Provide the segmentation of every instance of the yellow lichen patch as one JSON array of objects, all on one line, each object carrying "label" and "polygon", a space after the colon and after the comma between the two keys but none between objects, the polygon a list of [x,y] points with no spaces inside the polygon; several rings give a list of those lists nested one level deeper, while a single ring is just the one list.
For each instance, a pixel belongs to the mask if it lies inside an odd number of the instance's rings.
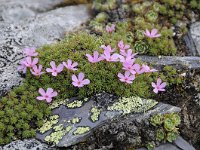
[{"label": "yellow lichen patch", "polygon": [[67,121],[69,123],[75,124],[80,122],[82,118],[78,117],[75,117]]},{"label": "yellow lichen patch", "polygon": [[93,123],[94,122],[95,122],[99,120],[99,117],[101,113],[101,110],[95,107],[93,107],[90,112],[91,112],[91,116],[90,117]]},{"label": "yellow lichen patch", "polygon": [[58,120],[59,116],[57,115],[52,115],[54,116],[50,116],[49,120],[45,120],[43,126],[38,130],[42,133],[46,133],[45,132],[51,129],[54,124],[58,123]]},{"label": "yellow lichen patch", "polygon": [[75,100],[75,101],[67,104],[67,107],[70,108],[78,108],[82,106],[83,102],[84,101],[79,100]]},{"label": "yellow lichen patch", "polygon": [[157,104],[157,102],[153,100],[149,99],[148,100],[140,98],[141,97],[132,97],[128,98],[122,97],[124,98],[118,99],[120,100],[112,105],[113,106],[108,107],[108,110],[112,110],[123,111],[123,114],[128,114],[134,112],[143,112],[151,108]]},{"label": "yellow lichen patch", "polygon": [[53,101],[53,103],[50,103],[52,104],[48,107],[51,109],[53,109],[59,107],[61,105],[66,105],[66,102],[69,100],[63,100],[61,101]]},{"label": "yellow lichen patch", "polygon": [[59,124],[61,125],[58,125],[53,128],[55,131],[56,132],[52,132],[50,135],[46,136],[44,140],[51,143],[58,144],[59,142],[66,133],[70,131],[73,127],[71,126],[67,126],[64,130],[63,125],[64,124]]},{"label": "yellow lichen patch", "polygon": [[78,135],[83,134],[89,131],[90,129],[90,127],[88,126],[84,126],[86,127],[78,127],[73,133],[74,135]]}]

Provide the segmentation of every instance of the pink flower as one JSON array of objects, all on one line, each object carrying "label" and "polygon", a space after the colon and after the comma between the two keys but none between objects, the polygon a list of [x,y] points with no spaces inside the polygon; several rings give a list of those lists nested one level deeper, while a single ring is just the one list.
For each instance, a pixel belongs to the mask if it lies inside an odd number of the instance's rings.
[{"label": "pink flower", "polygon": [[35,64],[34,68],[33,66],[31,70],[30,70],[33,75],[38,76],[42,75],[44,72],[40,72],[42,71],[42,65],[38,65],[40,66],[38,68]]},{"label": "pink flower", "polygon": [[159,77],[157,80],[157,81],[156,85],[153,81],[152,83],[152,87],[155,88],[153,90],[155,94],[156,92],[156,94],[160,91],[165,91],[165,89],[164,89],[166,86],[166,82],[161,83],[163,82],[162,81]]},{"label": "pink flower", "polygon": [[135,75],[133,75],[128,71],[126,71],[125,74],[126,75],[124,75],[120,73],[118,73],[118,76],[121,82],[125,82],[126,83],[131,84],[134,79],[135,79]]},{"label": "pink flower", "polygon": [[24,59],[20,61],[19,64],[20,64],[17,68],[17,70],[21,72],[21,71],[25,74],[27,70],[27,66],[25,64],[25,60]]},{"label": "pink flower", "polygon": [[76,70],[78,69],[74,67],[78,66],[78,63],[76,62],[73,63],[72,60],[68,59],[67,63],[65,62],[63,62],[63,64],[67,69],[75,71]]},{"label": "pink flower", "polygon": [[111,32],[115,31],[115,25],[113,24],[110,26],[107,25],[106,27],[106,31],[109,33],[113,33]]},{"label": "pink flower", "polygon": [[132,53],[134,52],[130,49],[128,49],[128,50],[123,52],[121,51],[120,50],[120,54],[126,57],[134,58],[137,54],[138,53]]},{"label": "pink flower", "polygon": [[141,74],[144,73],[144,69],[142,68],[141,67],[139,64],[134,64],[133,69],[134,67],[134,69],[137,74]]},{"label": "pink flower", "polygon": [[135,65],[133,64],[134,62],[134,60],[131,60],[123,62],[123,68],[121,69],[123,69],[130,72],[135,75],[136,73],[135,69]]},{"label": "pink flower", "polygon": [[40,100],[46,100],[49,104],[51,102],[53,97],[57,96],[58,93],[51,88],[47,88],[47,90],[45,93],[44,89],[41,88],[40,87],[38,92],[42,95],[40,96],[38,96],[37,99]]},{"label": "pink flower", "polygon": [[143,70],[144,68],[144,72],[148,73],[149,72],[156,72],[158,70],[154,69],[150,69],[150,67],[146,65],[143,64],[142,67]]},{"label": "pink flower", "polygon": [[152,29],[151,33],[147,28],[145,33],[144,33],[147,37],[152,38],[160,37],[161,35],[162,34],[157,34],[158,32],[158,30],[154,28],[155,29]]},{"label": "pink flower", "polygon": [[124,45],[123,41],[119,41],[118,44],[119,49],[120,47],[120,51],[124,52],[125,50],[130,48],[130,45]]},{"label": "pink flower", "polygon": [[89,55],[91,54],[86,54],[87,58],[88,58],[89,62],[94,63],[98,62],[104,59],[100,56],[99,58],[99,54],[98,51],[94,51],[93,54],[93,56]]},{"label": "pink flower", "polygon": [[31,68],[35,66],[38,62],[38,58],[33,58],[33,61],[31,57],[27,57],[23,60],[25,61],[23,62],[25,66]]},{"label": "pink flower", "polygon": [[109,52],[110,52],[110,53],[115,51],[115,48],[112,49],[110,45],[104,46],[106,45],[101,45],[101,48],[105,49],[103,50]]},{"label": "pink flower", "polygon": [[76,87],[84,87],[82,86],[87,85],[91,82],[90,81],[89,79],[84,79],[85,76],[84,73],[82,73],[82,72],[78,74],[78,79],[76,75],[72,75],[72,82],[73,80],[72,84]]},{"label": "pink flower", "polygon": [[50,65],[52,68],[47,68],[46,70],[47,72],[51,72],[53,76],[57,76],[58,74],[58,73],[62,72],[64,66],[62,65],[64,64],[59,64],[57,67],[54,61],[52,61],[51,60]]},{"label": "pink flower", "polygon": [[30,57],[35,56],[37,56],[39,54],[37,53],[35,48],[25,48],[24,51],[23,51],[25,55]]},{"label": "pink flower", "polygon": [[107,51],[105,51],[103,52],[105,53],[100,56],[107,61],[111,62],[115,62],[119,61],[120,56],[118,55],[120,54],[115,53],[111,55],[111,53]]}]

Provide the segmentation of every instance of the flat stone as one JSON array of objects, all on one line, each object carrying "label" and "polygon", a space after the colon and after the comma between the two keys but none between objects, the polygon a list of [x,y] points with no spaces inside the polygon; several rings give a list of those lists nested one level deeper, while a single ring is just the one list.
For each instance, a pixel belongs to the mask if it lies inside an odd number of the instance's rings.
[{"label": "flat stone", "polygon": [[200,22],[196,22],[192,24],[191,23],[190,29],[188,35],[185,36],[184,39],[188,48],[189,48],[191,55],[196,56],[200,56]]},{"label": "flat stone", "polygon": [[39,140],[34,139],[30,139],[28,140],[22,140],[24,141],[20,140],[14,141],[4,146],[0,147],[0,150],[57,150],[54,148],[52,148],[45,144],[38,141]]},{"label": "flat stone", "polygon": [[195,148],[186,141],[180,136],[178,136],[176,140],[175,139],[174,144],[178,146],[181,150],[195,150]]},{"label": "flat stone", "polygon": [[62,1],[58,0],[38,0],[34,1],[30,0],[18,0],[14,1],[8,0],[4,0],[0,2],[0,77],[0,97],[13,87],[19,85],[22,79],[18,73],[16,68],[18,63],[23,57],[22,53],[22,49],[26,47],[41,47],[42,45],[49,44],[53,43],[65,37],[66,32],[70,32],[78,28],[90,18],[88,5],[84,5],[70,6],[54,9],[53,8]]},{"label": "flat stone", "polygon": [[144,62],[146,62],[159,67],[160,66],[172,65],[173,66],[177,68],[186,69],[200,69],[200,57],[188,56],[183,57],[171,56],[158,56],[160,57],[152,56],[138,56],[138,58],[139,58]]},{"label": "flat stone", "polygon": [[[180,136],[178,136],[176,140],[172,143],[168,143],[162,144],[155,148],[155,150],[195,150],[195,148],[186,141]],[[139,150],[148,150],[145,148],[138,148],[140,149],[136,149]]]},{"label": "flat stone", "polygon": [[[163,144],[155,148],[155,150],[182,150],[180,149],[174,145],[170,143],[165,143],[167,144]],[[136,149],[139,150],[148,150],[145,148],[139,148],[141,149]]]},{"label": "flat stone", "polygon": [[[58,147],[68,147],[84,141],[88,141],[89,136],[96,141],[100,142],[102,136],[102,141],[108,138],[108,140],[111,143],[116,142],[116,138],[119,144],[125,140],[129,140],[128,144],[136,144],[139,139],[140,142],[139,134],[142,133],[138,131],[142,130],[144,120],[148,123],[148,119],[153,115],[158,114],[162,114],[176,112],[180,112],[180,108],[176,107],[166,104],[162,103],[158,103],[154,100],[144,99],[139,98],[139,100],[134,98],[129,101],[134,103],[133,111],[129,111],[130,109],[128,105],[132,105],[132,103],[122,101],[122,104],[118,105],[118,100],[113,96],[103,96],[107,93],[103,93],[103,95],[98,95],[95,97],[99,97],[97,102],[92,98],[86,101],[84,100],[79,100],[75,98],[67,100],[63,102],[59,105],[51,104],[56,106],[52,111],[52,117],[50,117],[48,121],[45,121],[43,127],[38,130],[36,137],[38,139],[41,141],[54,144]],[[92,108],[97,108],[100,112],[96,120],[92,120]],[[81,101],[83,102],[82,106],[77,108],[70,108],[69,104],[73,103],[77,103]],[[76,134],[78,129],[83,128],[89,128],[86,132]],[[73,123],[73,118],[79,118],[77,122]],[[127,109],[123,110],[119,109],[119,107],[124,104],[126,105],[121,107]],[[94,132],[97,137],[92,137]],[[103,100],[98,100],[101,98],[106,98]],[[104,100],[105,102],[103,107],[102,105]],[[53,123],[50,127],[47,125]],[[113,101],[113,104],[109,103]],[[118,107],[112,107],[116,105]],[[58,119],[52,119],[56,117]],[[114,137],[110,139],[109,137]]]}]

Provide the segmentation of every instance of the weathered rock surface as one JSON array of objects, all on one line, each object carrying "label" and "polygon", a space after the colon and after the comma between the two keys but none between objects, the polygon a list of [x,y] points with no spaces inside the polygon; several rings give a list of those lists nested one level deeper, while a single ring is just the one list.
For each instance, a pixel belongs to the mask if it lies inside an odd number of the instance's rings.
[{"label": "weathered rock surface", "polygon": [[[96,143],[99,147],[107,145],[109,142],[121,145],[127,144],[140,145],[141,143],[141,134],[144,134],[154,136],[154,131],[148,128],[149,126],[144,123],[153,115],[160,113],[162,114],[175,112],[179,112],[180,108],[176,107],[166,104],[161,103],[157,104],[154,100],[148,100],[137,98],[133,98],[129,100],[125,99],[119,103],[117,102],[111,104],[112,102],[117,100],[115,97],[109,94],[104,93],[96,96],[97,98],[92,99],[78,106],[81,108],[69,108],[74,104],[79,104],[80,100],[75,99],[71,99],[67,101],[61,103],[61,105],[54,105],[57,107],[52,110],[53,117],[50,117],[49,121],[46,121],[43,127],[39,129],[36,137],[40,140],[44,142],[49,142],[54,144],[59,147],[68,147],[83,141],[91,143]],[[94,107],[95,109],[95,113],[91,112]],[[105,101],[104,105],[102,105],[102,101]],[[104,98],[104,100],[100,100],[100,98]],[[85,132],[81,131],[85,130]],[[94,101],[99,100],[96,102]]]},{"label": "weathered rock surface", "polygon": [[184,39],[186,43],[186,44],[190,51],[190,55],[195,56],[200,56],[200,22],[196,22],[194,23],[190,26],[190,28],[189,32],[184,38]]},{"label": "weathered rock surface", "polygon": [[[195,148],[187,142],[180,136],[178,136],[176,140],[172,143],[161,144],[161,145],[155,148],[155,150],[195,150]],[[141,149],[136,149],[139,150],[148,150],[145,148],[139,148]]]},{"label": "weathered rock surface", "polygon": [[38,141],[39,140],[33,139],[28,139],[30,140],[25,140],[21,141],[21,140],[14,141],[4,146],[0,147],[0,150],[57,150],[54,148],[52,148],[45,144]]},{"label": "weathered rock surface", "polygon": [[200,69],[200,57],[187,56],[183,57],[169,56],[162,56],[158,57],[154,56],[137,56],[144,62],[145,62],[149,63],[158,67],[167,65],[171,65],[177,68],[188,69],[186,68],[191,69]]},{"label": "weathered rock surface", "polygon": [[17,72],[16,68],[19,61],[23,56],[22,53],[22,49],[26,47],[39,47],[45,44],[49,44],[57,41],[63,38],[66,32],[72,31],[76,28],[80,27],[83,23],[87,21],[90,17],[88,7],[84,5],[71,6],[59,8],[52,10],[55,6],[61,2],[61,0],[38,0],[34,1],[30,0],[18,0],[14,1],[8,0],[0,1],[0,77],[0,96],[5,93],[14,86],[19,85],[22,79]]}]

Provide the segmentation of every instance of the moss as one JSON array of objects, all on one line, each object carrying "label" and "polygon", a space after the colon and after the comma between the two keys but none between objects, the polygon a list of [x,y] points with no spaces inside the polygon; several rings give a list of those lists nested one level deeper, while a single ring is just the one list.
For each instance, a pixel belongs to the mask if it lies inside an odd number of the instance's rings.
[{"label": "moss", "polygon": [[75,135],[79,135],[84,134],[90,131],[90,127],[88,126],[84,126],[80,127],[76,127],[78,128],[72,133]]},{"label": "moss", "polygon": [[63,124],[59,124],[59,125],[53,127],[54,130],[50,135],[46,136],[44,140],[47,142],[55,144],[58,144],[59,142],[65,134],[72,130],[73,127],[72,126],[68,126],[65,128],[64,129]]},{"label": "moss", "polygon": [[[90,96],[94,93],[100,93],[104,91],[110,93],[114,93],[119,96],[124,96],[128,97],[130,96],[151,97],[151,86],[152,76],[148,74],[142,74],[136,77],[133,84],[129,85],[124,84],[119,81],[117,75],[121,70],[122,66],[120,62],[113,62],[109,63],[102,61],[98,63],[92,64],[86,58],[85,54],[92,54],[94,50],[98,50],[101,54],[103,50],[100,47],[101,45],[110,43],[114,48],[117,44],[116,40],[112,41],[111,37],[107,42],[103,42],[109,38],[107,38],[98,37],[82,32],[70,35],[63,41],[57,44],[48,46],[44,46],[41,50],[38,50],[39,54],[39,63],[43,65],[45,69],[48,68],[50,61],[54,60],[57,64],[70,59],[79,63],[78,67],[78,71],[74,72],[70,72],[65,69],[56,78],[47,73],[43,75],[39,78],[35,78],[29,73],[27,73],[26,80],[27,84],[32,85],[37,91],[40,87],[45,88],[50,87],[59,92],[58,96],[53,101],[61,101],[68,98],[77,96],[81,98]],[[82,88],[75,88],[71,83],[71,74],[77,74],[80,72],[84,72],[86,77],[91,81],[89,85],[85,86]],[[83,101],[76,101],[66,104],[68,108],[80,107],[83,103]],[[119,40],[120,36],[113,37],[115,39]],[[120,26],[129,26],[124,24]],[[119,49],[116,50],[119,52]]]},{"label": "moss", "polygon": [[0,103],[0,128],[1,132],[0,137],[0,144],[6,144],[12,141],[13,140],[25,138],[30,138],[35,136],[36,132],[36,128],[42,126],[43,120],[46,116],[50,114],[50,110],[47,105],[43,102],[38,103],[35,99],[37,95],[35,88],[29,85],[25,84],[24,84],[20,87],[18,87],[14,89],[10,92],[4,97],[1,98]]},{"label": "moss", "polygon": [[162,70],[162,74],[161,72],[160,77],[163,81],[167,82],[167,84],[171,86],[172,85],[181,85],[184,81],[185,80],[184,76],[182,76],[180,75],[180,71],[179,71],[175,68],[172,66],[165,66]]},{"label": "moss", "polygon": [[96,107],[93,107],[90,111],[91,115],[90,116],[90,120],[91,118],[92,122],[94,122],[98,121],[101,113],[101,110]]},{"label": "moss", "polygon": [[43,126],[38,130],[42,133],[44,133],[52,128],[52,126],[58,123],[59,116],[57,115],[52,115],[54,116],[50,116],[49,120],[44,120],[44,123]]},{"label": "moss", "polygon": [[143,99],[138,97],[132,97],[128,98],[122,97],[124,98],[118,99],[120,100],[112,105],[113,106],[108,107],[108,110],[114,110],[121,111],[124,113],[122,114],[127,114],[135,112],[143,112],[150,109],[151,108],[157,104],[157,102],[153,100],[150,99],[146,100]]}]

